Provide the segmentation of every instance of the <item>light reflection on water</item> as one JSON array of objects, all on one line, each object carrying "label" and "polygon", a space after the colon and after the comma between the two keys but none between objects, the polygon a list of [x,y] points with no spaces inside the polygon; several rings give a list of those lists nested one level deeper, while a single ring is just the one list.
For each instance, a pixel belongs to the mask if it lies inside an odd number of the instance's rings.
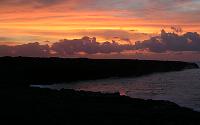
[{"label": "light reflection on water", "polygon": [[95,80],[90,81],[78,82],[70,84],[60,84],[45,86],[39,86],[42,87],[56,89],[63,89],[61,88],[69,89],[82,90],[107,93],[120,92],[121,95],[126,95],[135,98],[149,99],[160,100],[168,100],[176,103],[182,106],[188,107],[200,111],[200,69],[189,69],[191,70],[186,70],[178,72],[163,73],[150,75],[136,78],[115,78],[111,79]]}]

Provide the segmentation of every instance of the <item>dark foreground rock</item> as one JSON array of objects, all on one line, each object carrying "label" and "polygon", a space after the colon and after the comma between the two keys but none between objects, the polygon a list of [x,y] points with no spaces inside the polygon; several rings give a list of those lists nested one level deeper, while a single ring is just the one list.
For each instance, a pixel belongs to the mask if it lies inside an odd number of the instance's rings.
[{"label": "dark foreground rock", "polygon": [[157,125],[196,125],[200,124],[200,113],[191,110],[186,108],[180,107],[172,102],[164,101],[156,101],[150,100],[134,99],[117,94],[105,94],[89,92],[79,92],[72,90],[63,90],[59,91],[47,89],[33,88],[0,88],[0,96],[1,100],[0,113],[0,122],[15,122],[15,124],[19,123],[34,124],[42,124],[46,125],[50,124],[61,125],[59,124],[66,125],[80,124],[93,125],[116,124],[129,125],[148,125],[152,124]]},{"label": "dark foreground rock", "polygon": [[28,86],[31,84],[52,84],[64,82],[67,83],[74,81],[98,79],[112,77],[126,77],[130,76],[135,77],[148,74],[159,72],[179,71],[180,70],[192,68],[198,68],[198,65],[192,63],[173,61],[165,61],[139,60],[105,59],[73,59],[51,58],[33,58],[17,57],[13,58],[9,57],[2,57],[0,60],[0,74],[1,78],[0,81],[0,86]]}]

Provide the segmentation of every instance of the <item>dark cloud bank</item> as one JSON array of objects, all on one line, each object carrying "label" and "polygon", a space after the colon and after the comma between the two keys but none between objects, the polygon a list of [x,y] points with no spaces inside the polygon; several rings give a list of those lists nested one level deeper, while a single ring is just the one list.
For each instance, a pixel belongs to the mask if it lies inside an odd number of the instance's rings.
[{"label": "dark cloud bank", "polygon": [[30,43],[21,45],[11,46],[4,45],[0,45],[0,56],[20,56],[41,57],[57,56],[60,57],[69,57],[73,55],[88,54],[101,54],[120,53],[127,50],[143,50],[143,49],[147,50],[151,52],[160,53],[164,53],[170,51],[180,52],[184,51],[190,51],[199,52],[200,50],[200,36],[198,33],[194,32],[189,32],[182,35],[178,35],[174,33],[168,33],[163,30],[162,30],[160,35],[155,37],[153,37],[148,40],[143,41],[139,41],[134,45],[129,44],[123,45],[118,43],[114,41],[101,43],[96,41],[96,38],[84,37],[80,39],[69,40],[65,39],[55,43],[54,42],[52,46],[46,45],[40,45],[38,42],[34,43]]},{"label": "dark cloud bank", "polygon": [[147,40],[140,42],[136,42],[135,48],[136,47],[138,49],[149,49],[149,51],[153,52],[162,53],[160,52],[173,51],[200,51],[200,35],[198,33],[194,32],[188,32],[182,35],[178,35],[174,33],[167,33],[163,30],[162,29],[160,36],[153,37],[148,40]]}]

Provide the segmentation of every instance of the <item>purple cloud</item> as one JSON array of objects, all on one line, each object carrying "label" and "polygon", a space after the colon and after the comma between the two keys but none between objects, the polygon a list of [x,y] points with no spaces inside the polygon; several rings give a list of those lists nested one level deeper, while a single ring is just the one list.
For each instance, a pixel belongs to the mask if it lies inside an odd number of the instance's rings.
[{"label": "purple cloud", "polygon": [[105,53],[108,54],[114,52],[120,53],[121,52],[125,50],[128,50],[133,49],[134,46],[130,45],[124,45],[118,44],[118,43],[114,41],[110,42],[105,42],[101,43],[97,42],[95,36],[94,38],[90,38],[86,36],[81,39],[67,40],[65,39],[53,44],[51,48],[54,51],[60,56],[64,56],[76,54],[80,52],[83,52],[89,54]]},{"label": "purple cloud", "polygon": [[194,32],[188,32],[182,35],[178,35],[174,33],[166,33],[163,29],[160,36],[153,37],[148,40],[147,40],[140,42],[136,42],[136,43],[135,47],[139,49],[149,49],[149,51],[154,52],[158,52],[175,51],[200,51],[200,35],[198,33]]},{"label": "purple cloud", "polygon": [[160,54],[168,52],[200,52],[200,36],[198,33],[194,32],[189,32],[182,35],[180,35],[173,33],[168,33],[163,30],[159,36],[153,37],[147,40],[141,41],[136,42],[135,45],[131,44],[120,44],[114,41],[110,42],[97,42],[96,38],[95,37],[91,38],[86,36],[80,39],[74,39],[72,40],[64,39],[52,44],[51,46],[47,45],[42,45],[37,42],[35,43],[31,43],[13,46],[4,45],[0,45],[0,56],[21,56],[42,57],[47,57],[51,56],[66,57],[76,56],[80,54],[91,55],[104,54],[104,55],[113,53],[117,53],[119,54],[128,51],[144,50],[148,50],[150,52],[156,53]]},{"label": "purple cloud", "polygon": [[50,52],[50,50],[48,49],[50,49],[48,45],[40,45],[40,44],[36,42],[37,43],[30,43],[21,45],[13,46],[0,45],[0,56],[20,56],[35,57],[45,57],[49,56]]}]

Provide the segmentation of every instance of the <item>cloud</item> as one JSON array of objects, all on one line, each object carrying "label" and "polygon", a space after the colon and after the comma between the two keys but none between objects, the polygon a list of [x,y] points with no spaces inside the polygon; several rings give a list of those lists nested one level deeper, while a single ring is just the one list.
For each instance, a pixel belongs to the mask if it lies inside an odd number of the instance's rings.
[{"label": "cloud", "polygon": [[[29,2],[26,1],[28,0],[1,0],[0,2],[0,6],[6,6],[10,8],[14,7],[17,8],[23,9],[23,6],[24,7],[29,7],[29,9],[31,8],[35,9],[44,8],[53,7],[57,7],[61,5],[65,5],[65,7],[72,7],[72,6],[74,7],[85,2],[86,1],[88,0],[29,0]],[[24,8],[25,9],[26,9],[28,8]]]},{"label": "cloud", "polygon": [[93,38],[88,37],[86,36],[81,39],[67,40],[61,40],[58,42],[53,44],[51,48],[57,55],[62,56],[67,56],[76,54],[82,52],[82,53],[91,54],[95,54],[102,53],[107,54],[115,52],[118,53],[125,51],[123,50],[128,50],[133,49],[134,46],[126,44],[127,45],[121,45],[114,41],[110,42],[105,42],[101,43],[97,42],[95,37]]},{"label": "cloud", "polygon": [[[41,39],[40,41],[46,40],[55,41],[59,38],[69,38],[71,39],[76,38],[80,38],[83,36],[87,36],[92,37],[94,36],[98,38],[98,42],[108,41],[112,41],[113,40],[119,43],[127,44],[128,43],[133,43],[136,41],[141,40],[145,40],[150,38],[151,37],[157,35],[155,34],[150,34],[142,33],[135,31],[117,30],[107,30],[101,29],[103,30],[78,30],[60,31],[41,31],[43,30],[37,31],[33,31],[25,32],[31,34],[39,37],[39,35]],[[32,39],[33,40],[29,39],[25,41],[37,41],[40,39],[36,37]],[[27,38],[29,37],[28,35]],[[21,38],[20,36],[19,38]]]},{"label": "cloud", "polygon": [[9,37],[1,37],[0,35],[0,41],[9,41],[13,39]]},{"label": "cloud", "polygon": [[29,0],[29,2],[26,1],[28,0],[11,0],[13,1],[6,0],[2,0],[0,1],[1,5],[12,5],[16,4],[21,5],[28,5],[33,4],[33,6],[36,5],[40,5],[38,4],[42,5],[46,5],[45,6],[53,4],[52,5],[58,4],[62,2],[66,2],[70,0]]},{"label": "cloud", "polygon": [[160,53],[168,51],[200,51],[200,35],[198,33],[194,32],[188,32],[182,35],[178,35],[174,33],[168,33],[163,30],[162,31],[160,36],[153,37],[148,40],[147,40],[140,42],[136,42],[135,47],[139,49],[149,49],[149,51],[154,52]]},{"label": "cloud", "polygon": [[100,38],[102,38],[106,40],[113,40],[120,43],[134,43],[135,41],[148,39],[149,38],[153,35],[155,34],[147,34],[133,31],[119,30],[87,30],[89,31],[85,30],[81,30],[83,31],[77,31],[77,35],[78,34],[82,36],[96,36]]},{"label": "cloud", "polygon": [[181,59],[178,57],[183,57],[186,61],[187,57],[192,60],[192,54],[196,58],[200,53],[200,35],[195,32],[188,32],[184,34],[180,35],[173,33],[169,33],[162,29],[160,36],[155,36],[147,40],[139,41],[134,44],[120,44],[114,41],[110,42],[98,42],[95,37],[91,38],[86,36],[80,39],[71,39],[73,40],[64,39],[54,43],[51,46],[47,45],[42,45],[37,42],[19,45],[12,46],[4,45],[0,45],[0,56],[18,56],[41,57],[48,57],[52,56],[63,57],[96,57],[94,58],[103,57],[115,58],[117,57],[121,58],[124,54],[125,58],[133,58],[148,59],[157,59],[161,58],[166,60],[170,54],[170,59]]},{"label": "cloud", "polygon": [[40,45],[40,44],[36,42],[37,43],[30,43],[21,45],[13,46],[0,45],[0,56],[23,56],[27,57],[25,56],[30,57],[45,57],[49,56],[49,46],[47,45]]},{"label": "cloud", "polygon": [[182,33],[183,31],[181,27],[179,26],[171,26],[171,30],[172,28],[173,32],[178,33]]},{"label": "cloud", "polygon": [[58,42],[52,44],[52,46],[44,45],[40,45],[38,42],[25,44],[19,45],[14,46],[0,45],[0,56],[17,56],[40,57],[56,56],[61,57],[69,57],[74,55],[83,54],[97,54],[102,53],[106,54],[113,53],[118,53],[122,52],[126,50],[132,50],[134,46],[132,45],[127,44],[125,45],[118,44],[118,43],[114,41],[110,42],[102,42],[104,43],[97,42],[95,37],[91,38],[86,36],[80,39],[66,40],[68,39],[61,40]]}]

